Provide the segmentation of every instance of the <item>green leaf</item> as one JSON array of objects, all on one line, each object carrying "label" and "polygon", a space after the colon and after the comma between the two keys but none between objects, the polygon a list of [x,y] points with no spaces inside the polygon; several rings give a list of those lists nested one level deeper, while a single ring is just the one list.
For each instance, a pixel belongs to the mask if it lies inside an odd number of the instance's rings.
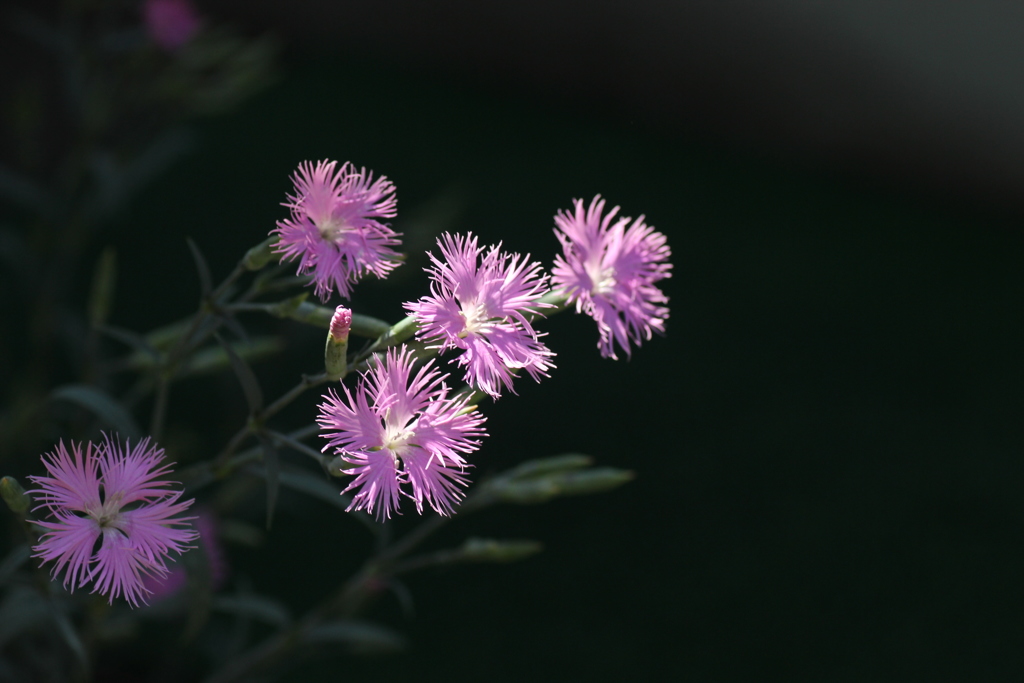
[{"label": "green leaf", "polygon": [[267,486],[267,517],[266,526],[268,531],[270,530],[278,496],[280,483],[280,463],[277,451],[271,440],[264,434],[260,432],[259,436],[264,462],[264,474]]},{"label": "green leaf", "polygon": [[123,437],[134,439],[142,438],[142,432],[132,415],[128,411],[109,395],[96,387],[80,384],[72,384],[59,387],[50,393],[51,400],[62,400],[77,404],[95,414],[101,421]]},{"label": "green leaf", "polygon": [[240,594],[216,597],[211,605],[213,610],[259,621],[282,628],[289,626],[292,620],[287,607],[282,603],[271,598],[252,594]]},{"label": "green leaf", "polygon": [[263,395],[257,380],[250,367],[220,335],[214,333],[214,337],[225,351],[232,368],[242,387],[251,416],[258,414],[263,407]]},{"label": "green leaf", "polygon": [[61,606],[58,606],[55,601],[50,600],[51,616],[57,626],[58,631],[66,644],[75,655],[80,665],[84,667],[88,665],[88,657],[86,653],[85,647],[79,635],[71,621]]},{"label": "green leaf", "polygon": [[326,502],[333,506],[343,510],[348,506],[349,501],[341,495],[340,490],[326,480],[301,470],[289,468],[280,472],[280,479],[282,484],[290,488]]},{"label": "green leaf", "polygon": [[[335,486],[331,482],[309,472],[292,467],[284,467],[277,472],[280,484],[288,488],[323,501],[345,512],[351,502],[351,497],[341,494],[340,489]],[[376,533],[380,532],[380,525],[374,522],[371,516],[362,512],[353,512],[348,513],[362,522],[372,531]],[[265,473],[250,467],[245,470],[258,476],[265,476]]]},{"label": "green leaf", "polygon": [[[160,353],[155,348],[151,346],[143,336],[130,330],[107,325],[97,325],[96,328],[99,332],[132,348],[145,358],[147,366],[152,366],[157,364],[160,360]],[[139,365],[133,360],[132,365],[134,366]]]},{"label": "green leaf", "polygon": [[[219,346],[209,346],[194,353],[188,358],[182,370],[182,376],[188,376],[206,374],[219,371],[232,363],[226,350]],[[259,361],[281,352],[284,348],[284,342],[278,337],[263,336],[253,338],[248,341],[233,343],[232,349],[238,358],[248,363]]]},{"label": "green leaf", "polygon": [[341,643],[360,653],[382,653],[399,651],[407,645],[403,637],[390,629],[365,621],[349,619],[340,619],[316,626],[307,632],[304,639],[308,643]]}]

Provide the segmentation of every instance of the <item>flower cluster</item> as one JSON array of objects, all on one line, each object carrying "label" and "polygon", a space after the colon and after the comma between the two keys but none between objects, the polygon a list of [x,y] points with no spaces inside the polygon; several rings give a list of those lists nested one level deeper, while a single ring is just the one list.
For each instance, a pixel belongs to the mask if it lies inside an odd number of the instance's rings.
[{"label": "flower cluster", "polygon": [[552,275],[552,284],[563,289],[579,312],[585,312],[597,322],[600,338],[598,346],[603,357],[617,358],[614,347],[616,343],[630,356],[630,342],[639,346],[642,340],[651,338],[653,332],[663,333],[668,314],[667,298],[654,283],[671,276],[668,260],[671,254],[665,236],[645,224],[642,215],[630,224],[630,218],[620,217],[612,223],[620,207],[615,207],[603,216],[605,201],[597,195],[586,210],[582,200],[575,200],[575,212],[562,211],[555,215],[556,235],[561,243],[563,254],[556,257]]},{"label": "flower cluster", "polygon": [[39,488],[28,493],[39,494],[41,504],[35,509],[46,508],[53,519],[35,522],[45,530],[33,554],[44,562],[55,561],[52,574],[64,573],[64,586],[72,591],[94,581],[93,591],[108,596],[110,602],[121,595],[135,607],[151,592],[144,584],[146,577],[167,577],[166,564],[171,552],[182,554],[199,535],[187,524],[191,517],[180,517],[194,501],[180,501],[182,493],[169,488],[171,482],[160,479],[170,472],[170,466],[162,464],[164,451],[144,439],[134,445],[105,436],[101,444],[71,444],[70,452],[62,440],[53,453],[43,456],[43,463],[49,476],[30,477]]},{"label": "flower cluster", "polygon": [[[428,351],[451,352],[469,387],[496,399],[506,390],[514,393],[513,380],[522,372],[538,381],[554,368],[553,355],[532,323],[562,302],[593,318],[598,325],[600,355],[617,359],[616,346],[631,355],[631,347],[664,332],[669,301],[656,283],[671,276],[670,251],[665,236],[644,223],[643,215],[635,220],[618,216],[618,206],[605,213],[605,202],[598,194],[587,208],[578,198],[573,209],[555,214],[555,233],[562,246],[550,276],[531,258],[480,243],[475,235],[442,234],[438,240],[439,256],[429,252],[430,294],[404,305],[416,325],[416,338]],[[329,444],[351,468],[344,472],[355,476],[345,491],[355,491],[350,509],[365,510],[384,520],[397,511],[402,494],[412,497],[420,513],[426,504],[443,514],[450,514],[467,482],[465,455],[478,449],[484,419],[451,396],[432,360],[418,367],[408,351],[390,351],[364,372],[355,390],[329,391],[320,407],[319,423]],[[324,300],[334,289],[347,298],[351,284],[369,272],[383,278],[398,262],[398,235],[379,219],[395,217],[394,186],[383,177],[375,181],[367,171],[326,161],[304,162],[294,176],[295,194],[286,202],[292,217],[277,224],[275,249],[286,258],[299,260],[299,273],[311,273],[318,295]],[[329,379],[344,376],[346,349],[333,325],[325,356]]]},{"label": "flower cluster", "polygon": [[399,235],[379,219],[395,217],[397,204],[394,185],[383,176],[375,180],[366,168],[358,170],[348,162],[338,167],[335,161],[320,161],[315,166],[310,162],[302,162],[293,177],[294,192],[283,205],[292,210],[289,218],[278,222],[272,233],[280,235],[274,249],[287,259],[299,259],[299,274],[311,273],[317,296],[324,302],[335,289],[341,297],[349,297],[351,284],[369,274],[384,277],[399,264],[400,255],[391,248],[400,244]]},{"label": "flower cluster", "polygon": [[[328,443],[323,450],[331,448],[353,467],[345,472],[355,477],[345,491],[357,491],[348,509],[365,510],[383,521],[399,508],[400,493],[410,496],[421,514],[425,503],[441,514],[450,514],[458,501],[467,482],[465,471],[469,466],[463,456],[479,448],[484,417],[466,405],[467,397],[453,397],[432,360],[418,368],[408,350],[391,350],[363,375],[355,391],[342,387],[343,397],[329,389],[317,420]],[[412,494],[402,489],[407,484]]]},{"label": "flower cluster", "polygon": [[478,245],[476,237],[445,234],[437,241],[443,260],[430,253],[431,294],[404,306],[420,324],[417,336],[441,352],[456,348],[463,350],[456,361],[466,369],[465,381],[496,399],[504,388],[512,391],[513,371],[524,370],[535,380],[548,375],[553,354],[540,340],[540,335],[531,327],[530,318],[550,306],[539,301],[547,289],[547,275],[543,274],[539,262],[529,263],[527,258],[501,251],[500,245],[487,248]]}]

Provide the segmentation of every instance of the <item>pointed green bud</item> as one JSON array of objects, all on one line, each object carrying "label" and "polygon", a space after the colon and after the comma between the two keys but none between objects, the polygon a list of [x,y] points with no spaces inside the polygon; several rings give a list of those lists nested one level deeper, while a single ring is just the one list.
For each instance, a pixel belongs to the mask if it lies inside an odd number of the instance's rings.
[{"label": "pointed green bud", "polygon": [[345,470],[351,467],[351,464],[346,461],[339,456],[336,456],[327,463],[327,470],[330,475],[334,477],[342,477],[349,476]]},{"label": "pointed green bud", "polygon": [[309,295],[308,291],[284,300],[269,306],[268,311],[270,314],[280,318],[296,318],[299,310],[303,305]]},{"label": "pointed green bud", "polygon": [[464,561],[483,562],[510,562],[524,559],[541,551],[543,546],[538,542],[530,540],[500,540],[473,538],[468,538],[458,551],[459,559]]},{"label": "pointed green bud", "polygon": [[0,478],[0,495],[11,510],[20,517],[24,517],[30,508],[33,500],[15,478],[8,476]]},{"label": "pointed green bud", "polygon": [[333,381],[341,378],[347,373],[347,355],[348,339],[352,321],[352,311],[346,307],[338,305],[332,318],[325,347],[325,366],[328,379]]},{"label": "pointed green bud", "polygon": [[245,268],[250,271],[257,271],[261,269],[277,257],[276,253],[272,251],[272,247],[279,239],[277,235],[272,235],[258,245],[249,249],[243,258],[242,263]]},{"label": "pointed green bud", "polygon": [[525,461],[507,473],[507,477],[517,479],[537,476],[557,472],[581,469],[593,465],[593,459],[589,455],[574,453],[569,453],[560,455]]},{"label": "pointed green bud", "polygon": [[490,491],[504,502],[520,504],[534,504],[546,502],[560,496],[589,494],[602,492],[616,488],[633,479],[635,475],[631,471],[608,467],[574,470],[562,470],[525,478],[513,478],[501,477],[492,481],[489,485]]}]

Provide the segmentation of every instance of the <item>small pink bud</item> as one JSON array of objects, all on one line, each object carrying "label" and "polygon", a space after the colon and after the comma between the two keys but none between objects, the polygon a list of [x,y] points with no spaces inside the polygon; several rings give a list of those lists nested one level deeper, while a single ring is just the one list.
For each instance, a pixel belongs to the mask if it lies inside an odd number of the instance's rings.
[{"label": "small pink bud", "polygon": [[351,327],[352,319],[352,311],[344,306],[339,305],[331,319],[330,328],[330,336],[335,343],[342,343],[347,341]]},{"label": "small pink bud", "polygon": [[143,19],[148,33],[153,41],[166,51],[173,51],[190,41],[200,27],[200,20],[199,16],[190,0],[146,0],[143,7]]}]

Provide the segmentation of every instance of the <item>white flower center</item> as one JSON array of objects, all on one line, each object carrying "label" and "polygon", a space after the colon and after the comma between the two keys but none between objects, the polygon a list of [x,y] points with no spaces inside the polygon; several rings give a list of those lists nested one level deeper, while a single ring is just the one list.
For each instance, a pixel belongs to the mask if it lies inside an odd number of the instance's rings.
[{"label": "white flower center", "polygon": [[606,294],[614,290],[616,286],[615,270],[613,267],[601,268],[600,264],[588,264],[586,271],[591,280],[592,284],[591,292],[594,294]]},{"label": "white flower center", "polygon": [[120,529],[122,517],[121,510],[122,506],[123,492],[119,492],[105,499],[99,510],[91,511],[88,513],[96,522],[101,529],[115,528]]},{"label": "white flower center", "polygon": [[335,243],[340,241],[344,235],[352,232],[353,228],[342,218],[330,217],[322,221],[315,224],[323,240],[330,242]]},{"label": "white flower center", "polygon": [[384,442],[382,448],[388,450],[396,457],[400,458],[414,446],[409,442],[415,436],[414,425],[396,426],[398,425],[388,425],[385,434]]},{"label": "white flower center", "polygon": [[465,321],[465,327],[463,332],[459,336],[464,338],[470,334],[486,334],[493,325],[492,318],[488,314],[485,304],[478,302],[468,302],[463,304],[460,312]]}]

